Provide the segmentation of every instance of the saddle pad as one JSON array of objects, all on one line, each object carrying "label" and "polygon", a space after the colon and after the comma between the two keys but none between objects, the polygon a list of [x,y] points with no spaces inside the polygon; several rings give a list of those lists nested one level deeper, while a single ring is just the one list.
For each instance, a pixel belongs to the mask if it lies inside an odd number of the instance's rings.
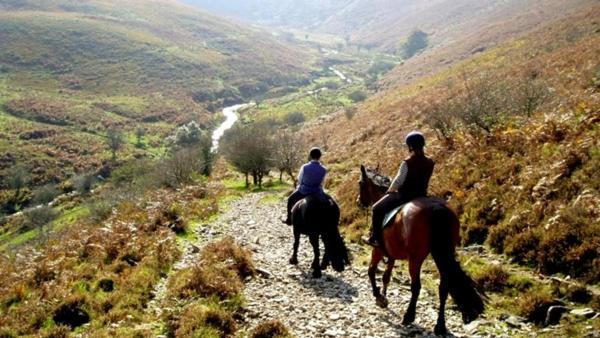
[{"label": "saddle pad", "polygon": [[384,228],[391,224],[393,222],[391,222],[401,210],[404,206],[406,204],[402,204],[401,206],[395,208],[389,212],[385,215],[382,228]]}]

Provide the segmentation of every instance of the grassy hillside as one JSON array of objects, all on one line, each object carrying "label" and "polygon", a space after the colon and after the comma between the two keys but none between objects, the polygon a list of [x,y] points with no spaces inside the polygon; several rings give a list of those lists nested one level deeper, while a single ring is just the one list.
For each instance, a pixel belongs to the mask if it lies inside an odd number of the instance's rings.
[{"label": "grassy hillside", "polygon": [[[600,78],[598,8],[583,11],[552,22],[516,39],[510,39],[500,45],[453,66],[373,97],[360,107],[356,116],[349,121],[342,113],[331,123],[312,128],[313,141],[327,148],[326,158],[333,175],[331,183],[344,209],[343,221],[350,236],[356,239],[367,231],[364,215],[355,205],[359,164],[364,163],[374,167],[380,164],[383,172],[392,175],[407,153],[402,141],[405,134],[412,129],[424,129],[430,141],[428,151],[438,161],[431,188],[433,194],[446,197],[461,216],[464,244],[483,243],[496,252],[506,254],[515,261],[532,267],[544,274],[564,274],[592,284],[600,282],[599,270],[600,256],[598,251],[600,218],[596,206],[600,200],[600,192],[597,179],[600,111],[598,79]],[[530,110],[526,107],[536,92],[543,97]]]},{"label": "grassy hillside", "polygon": [[[245,100],[275,87],[304,83],[312,57],[304,51],[278,40],[263,32],[231,23],[170,0],[142,1],[4,1],[0,3],[0,156],[0,177],[7,178],[11,167],[21,164],[31,174],[33,183],[58,182],[74,174],[96,169],[110,158],[106,143],[107,129],[115,128],[123,131],[126,141],[121,155],[136,157],[161,153],[166,137],[176,125],[195,119],[207,128],[214,122],[212,113],[223,105]],[[142,146],[135,147],[135,131],[140,128],[145,130]],[[1,188],[6,188],[6,181],[2,180]]]}]

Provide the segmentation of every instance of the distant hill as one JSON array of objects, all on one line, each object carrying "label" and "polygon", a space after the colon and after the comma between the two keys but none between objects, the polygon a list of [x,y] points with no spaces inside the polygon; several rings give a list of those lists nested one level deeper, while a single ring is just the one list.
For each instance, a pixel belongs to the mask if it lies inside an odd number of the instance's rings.
[{"label": "distant hill", "polygon": [[565,11],[596,2],[588,0],[563,1],[559,0],[533,0],[529,1],[513,0],[502,1],[488,0],[395,0],[330,0],[326,1],[306,0],[302,1],[288,0],[236,0],[228,1],[206,0],[183,0],[186,2],[214,12],[264,24],[302,29],[311,31],[335,34],[348,39],[351,43],[394,53],[410,33],[417,28],[430,34],[430,43],[435,46],[446,45],[466,36],[484,33],[489,29],[502,30],[508,33],[523,31],[543,22],[563,15]]},{"label": "distant hill", "polygon": [[5,177],[9,168],[17,164],[24,164],[36,183],[61,180],[75,173],[97,168],[107,156],[104,136],[109,128],[117,127],[125,132],[128,142],[133,144],[134,130],[141,127],[147,130],[147,146],[144,151],[126,148],[127,154],[159,151],[163,140],[175,125],[194,119],[206,125],[213,120],[212,113],[222,106],[250,98],[273,87],[296,84],[306,80],[311,57],[305,51],[281,41],[262,31],[233,23],[171,0],[143,0],[121,1],[96,0],[84,1],[57,0],[49,1],[24,1],[0,0],[0,178]]}]

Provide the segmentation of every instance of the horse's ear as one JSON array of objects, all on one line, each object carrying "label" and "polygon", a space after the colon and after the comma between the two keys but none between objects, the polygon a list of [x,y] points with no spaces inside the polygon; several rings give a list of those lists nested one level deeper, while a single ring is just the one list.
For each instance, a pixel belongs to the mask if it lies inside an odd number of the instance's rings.
[{"label": "horse's ear", "polygon": [[367,177],[367,172],[365,167],[363,166],[365,165],[361,165],[360,170],[361,168],[361,174],[363,179],[367,179],[368,175]]}]

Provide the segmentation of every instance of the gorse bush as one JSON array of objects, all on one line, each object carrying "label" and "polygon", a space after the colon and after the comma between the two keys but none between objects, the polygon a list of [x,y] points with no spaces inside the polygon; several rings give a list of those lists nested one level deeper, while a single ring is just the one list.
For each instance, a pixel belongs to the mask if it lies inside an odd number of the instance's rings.
[{"label": "gorse bush", "polygon": [[287,338],[292,337],[288,330],[283,323],[277,320],[273,320],[269,321],[265,321],[258,324],[250,333],[250,338]]}]

